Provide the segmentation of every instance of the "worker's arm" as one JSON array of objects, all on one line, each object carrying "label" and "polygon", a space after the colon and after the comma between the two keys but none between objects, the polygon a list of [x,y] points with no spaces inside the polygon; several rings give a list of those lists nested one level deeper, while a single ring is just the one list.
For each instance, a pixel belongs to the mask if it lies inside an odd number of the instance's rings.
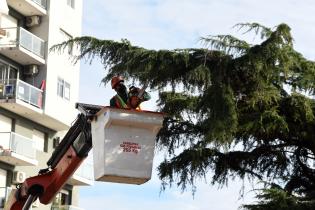
[{"label": "worker's arm", "polygon": [[143,88],[141,89],[134,86],[131,86],[129,90],[129,99],[128,103],[130,107],[130,108],[135,109],[139,109],[139,107],[142,102],[150,100],[151,98],[150,94],[143,89]]},{"label": "worker's arm", "polygon": [[143,89],[138,88],[134,86],[133,86],[129,88],[129,98],[134,97],[134,96],[138,97],[141,102],[150,100],[151,98],[150,94]]}]

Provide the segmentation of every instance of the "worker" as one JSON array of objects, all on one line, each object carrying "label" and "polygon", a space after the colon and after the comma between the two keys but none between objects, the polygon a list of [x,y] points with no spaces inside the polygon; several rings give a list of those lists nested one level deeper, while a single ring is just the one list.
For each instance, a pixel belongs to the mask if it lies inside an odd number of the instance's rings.
[{"label": "worker", "polygon": [[128,91],[126,86],[124,85],[124,81],[123,77],[119,76],[115,76],[111,79],[111,83],[112,89],[114,89],[115,90],[117,94],[113,97],[111,98],[110,102],[110,106],[112,107],[130,109],[140,109],[140,105],[143,101],[147,101],[151,98],[150,94],[143,90],[134,86],[131,86]]}]

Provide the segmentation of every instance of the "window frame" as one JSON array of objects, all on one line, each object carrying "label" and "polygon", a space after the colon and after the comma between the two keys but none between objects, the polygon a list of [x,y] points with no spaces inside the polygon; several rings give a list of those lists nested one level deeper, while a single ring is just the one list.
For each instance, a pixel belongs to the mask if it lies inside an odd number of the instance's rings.
[{"label": "window frame", "polygon": [[57,80],[57,95],[62,98],[64,97],[64,80],[62,78],[58,77]]},{"label": "window frame", "polygon": [[[42,131],[37,129],[33,129],[33,136],[32,138],[35,142],[35,146],[36,150],[40,151],[41,152],[47,152],[46,145],[46,133]],[[43,142],[38,142],[38,141],[42,141]],[[40,148],[38,147],[41,146]]]},{"label": "window frame", "polygon": [[[62,42],[67,41],[74,38],[73,37],[73,36],[64,30],[65,29],[60,28],[59,31],[62,37],[62,41],[61,39]],[[69,55],[73,55],[73,46],[71,45],[69,46],[66,47],[66,48],[68,52]]]},{"label": "window frame", "polygon": [[57,80],[57,96],[59,96],[59,97],[68,101],[70,101],[71,93],[71,84],[60,77],[58,77]]},{"label": "window frame", "polygon": [[[6,169],[2,168],[0,168],[1,183],[0,188],[1,190],[0,197],[1,195],[0,200],[1,198],[0,204],[0,208],[4,208],[5,202],[5,200],[4,200],[6,196],[7,185],[7,181],[8,171]],[[2,182],[3,180],[3,184]]]},{"label": "window frame", "polygon": [[73,9],[75,9],[75,0],[67,0],[67,5]]}]

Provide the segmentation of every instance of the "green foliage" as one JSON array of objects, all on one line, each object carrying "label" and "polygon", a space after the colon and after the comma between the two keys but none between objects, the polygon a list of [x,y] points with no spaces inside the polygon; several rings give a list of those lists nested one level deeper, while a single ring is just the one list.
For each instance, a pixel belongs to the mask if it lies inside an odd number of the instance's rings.
[{"label": "green foliage", "polygon": [[54,46],[52,50],[61,50],[70,45],[77,46],[80,52],[75,60],[85,59],[91,62],[96,57],[100,58],[108,72],[102,82],[109,82],[112,76],[118,74],[140,82],[148,82],[150,87],[158,90],[160,94],[158,104],[159,110],[168,114],[164,121],[163,127],[156,138],[160,149],[166,148],[169,155],[158,168],[160,177],[164,187],[175,183],[184,190],[189,185],[193,186],[196,179],[203,178],[209,179],[212,184],[227,184],[229,179],[250,177],[279,184],[283,187],[284,192],[265,191],[258,206],[247,206],[248,209],[266,209],[268,205],[275,209],[274,205],[281,202],[285,203],[280,209],[299,203],[301,199],[314,200],[315,194],[315,170],[312,165],[315,157],[315,101],[298,92],[306,92],[313,96],[315,95],[315,63],[306,59],[293,49],[293,41],[289,26],[281,24],[272,29],[255,23],[237,24],[239,30],[252,31],[261,37],[261,44],[251,44],[230,35],[209,36],[201,39],[205,49],[150,50],[131,45],[126,39],[119,42],[108,40],[101,40],[91,37],[80,37]]},{"label": "green foliage", "polygon": [[289,194],[285,191],[281,189],[277,188],[269,188],[271,189],[266,189],[256,196],[259,201],[257,204],[249,205],[244,205],[243,208],[245,210],[311,210],[315,209],[315,200],[306,200],[300,197],[294,196]]}]

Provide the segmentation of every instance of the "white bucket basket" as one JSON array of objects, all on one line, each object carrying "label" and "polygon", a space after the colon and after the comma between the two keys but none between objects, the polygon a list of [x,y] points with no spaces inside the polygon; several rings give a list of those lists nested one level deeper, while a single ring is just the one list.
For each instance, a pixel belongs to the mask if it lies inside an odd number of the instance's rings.
[{"label": "white bucket basket", "polygon": [[143,184],[151,178],[154,152],[155,140],[156,135],[162,126],[163,118],[163,114],[155,112],[127,110],[105,107],[97,113],[96,117],[92,122],[92,132],[94,167],[94,172],[95,180],[99,181],[123,183],[134,184]]}]

